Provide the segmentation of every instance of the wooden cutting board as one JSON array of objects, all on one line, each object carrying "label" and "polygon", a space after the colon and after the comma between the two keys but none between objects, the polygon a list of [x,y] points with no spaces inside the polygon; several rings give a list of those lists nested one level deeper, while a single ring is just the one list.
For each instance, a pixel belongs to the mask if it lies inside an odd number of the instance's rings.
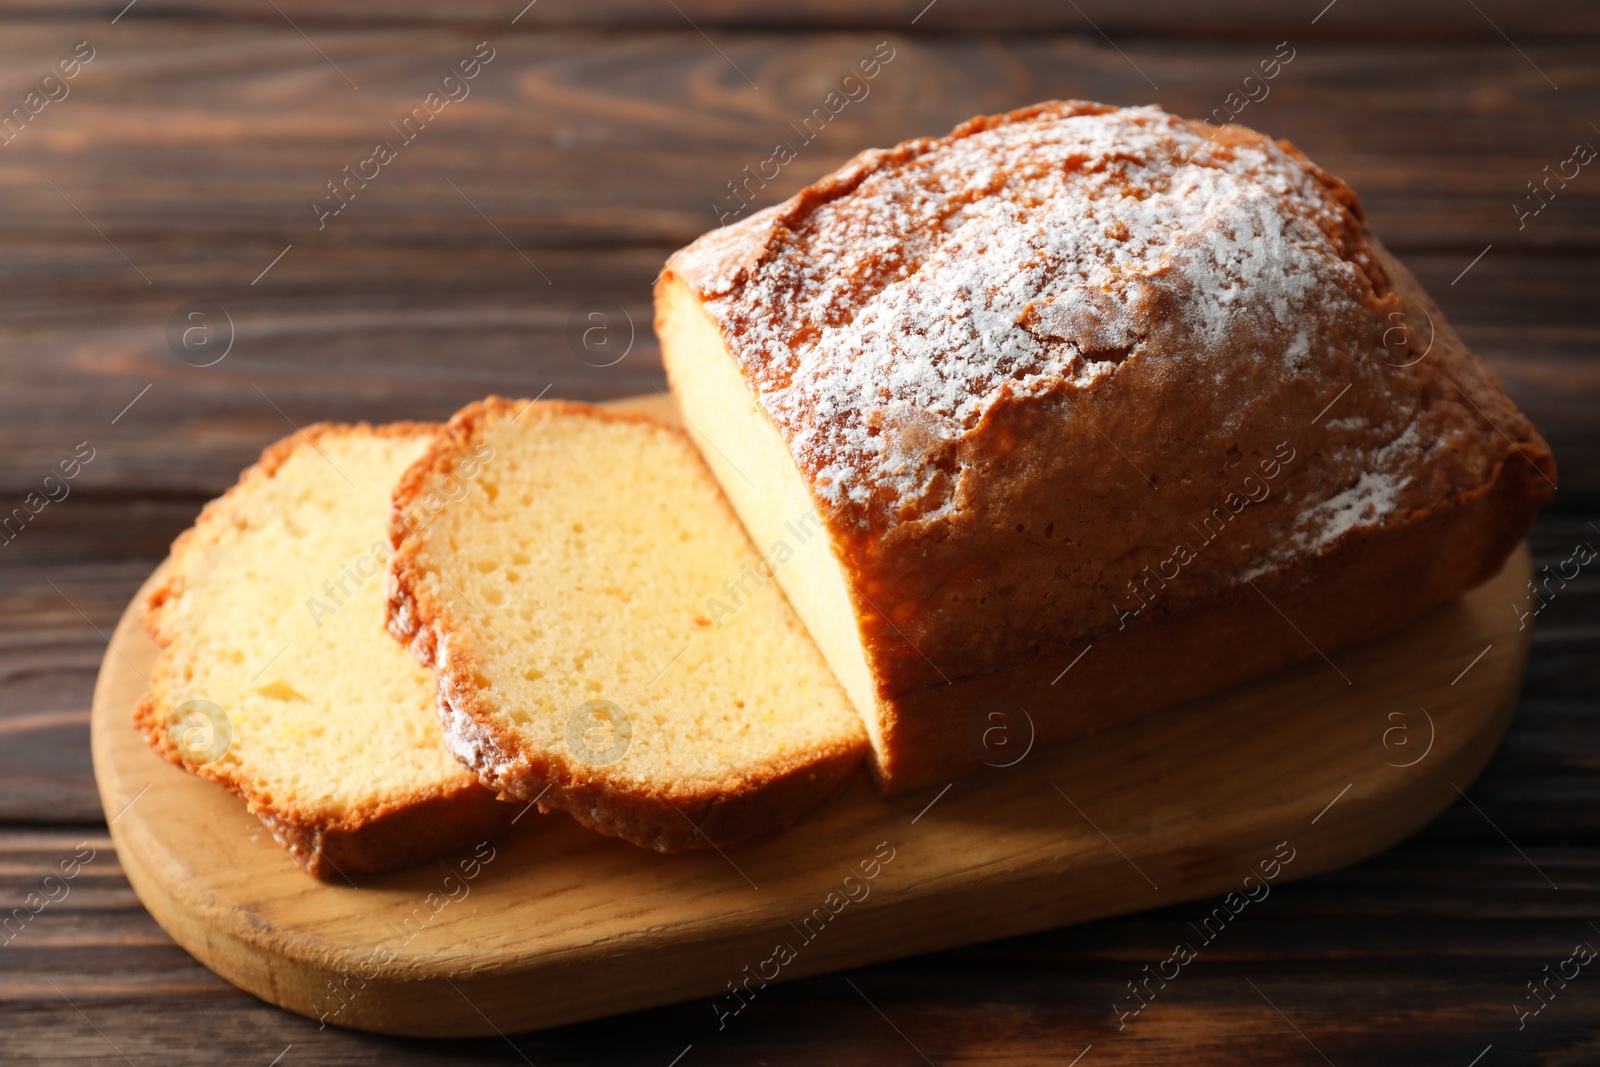
[{"label": "wooden cutting board", "polygon": [[509,836],[461,857],[345,884],[319,883],[299,871],[237,797],[154,756],[130,725],[155,650],[131,604],[117,627],[99,673],[92,714],[93,759],[103,806],[123,869],[146,908],[177,942],[219,975],[270,1002],[332,1024],[412,1036],[477,1035],[541,1028],[689,998],[705,998],[708,1023],[739,1026],[738,1013],[770,982],[1231,892],[1193,947],[1275,885],[1358,862],[1408,836],[1454,802],[1487,762],[1509,725],[1532,631],[1518,629],[1515,612],[1531,570],[1525,545],[1496,579],[1392,636],[1333,656],[1348,684],[1321,658],[1261,681],[917,794],[882,801],[863,777],[791,830],[721,851],[660,855],[586,831],[563,815],[528,811]]}]

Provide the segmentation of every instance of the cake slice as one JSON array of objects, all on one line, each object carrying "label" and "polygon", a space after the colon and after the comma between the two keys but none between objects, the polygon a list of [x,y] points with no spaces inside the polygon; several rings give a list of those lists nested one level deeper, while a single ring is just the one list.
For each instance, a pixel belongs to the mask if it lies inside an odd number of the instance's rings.
[{"label": "cake slice", "polygon": [[1547,445],[1456,335],[1437,307],[1369,231],[1355,193],[1288,144],[1240,127],[1195,124],[1159,110],[1065,101],[968,121],[948,135],[868,152],[779,205],[706,235],[671,257],[656,286],[656,326],[672,391],[708,462],[757,544],[798,523],[823,531],[777,577],[867,723],[878,781],[891,793],[924,786],[1035,746],[1068,739],[1393,629],[1494,574],[1554,491],[1555,467]]},{"label": "cake slice", "polygon": [[757,552],[686,434],[649,417],[574,404],[490,399],[464,408],[395,490],[395,513],[405,516],[430,499],[455,498],[425,525],[396,522],[389,613],[391,631],[438,674],[439,710],[449,747],[485,784],[506,797],[568,812],[583,825],[659,851],[722,845],[789,823],[832,792],[862,759],[866,746],[863,725],[771,576],[789,557],[779,538]]},{"label": "cake slice", "polygon": [[146,628],[162,647],[134,721],[158,754],[239,794],[301,866],[320,879],[380,871],[458,851],[506,830],[520,809],[498,801],[445,750],[434,706],[434,681],[386,633],[384,615],[390,493],[399,477],[428,448],[440,426],[403,423],[380,427],[319,424],[276,443],[175,542],[163,577],[144,603]]}]

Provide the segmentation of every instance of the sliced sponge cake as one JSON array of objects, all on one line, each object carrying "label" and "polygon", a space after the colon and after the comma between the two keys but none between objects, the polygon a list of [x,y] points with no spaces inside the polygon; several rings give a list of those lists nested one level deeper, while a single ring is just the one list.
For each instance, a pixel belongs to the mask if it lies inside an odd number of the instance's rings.
[{"label": "sliced sponge cake", "polygon": [[455,499],[423,525],[396,521],[389,626],[439,678],[440,711],[450,747],[487,785],[511,797],[566,811],[586,826],[661,851],[726,843],[791,822],[837,787],[865,755],[866,734],[848,699],[772,578],[789,554],[777,543],[763,555],[752,545],[692,443],[680,430],[643,416],[566,403],[490,400],[465,408],[396,489],[396,515],[413,515],[424,501]]},{"label": "sliced sponge cake", "polygon": [[445,749],[434,708],[434,682],[384,631],[386,528],[392,487],[411,462],[422,455],[440,428],[434,424],[336,426],[323,424],[276,443],[174,543],[170,564],[145,604],[145,624],[162,648],[135,722],[159,754],[240,794],[302,866],[321,878],[383,870],[464,849],[507,828],[519,809],[495,800]]}]

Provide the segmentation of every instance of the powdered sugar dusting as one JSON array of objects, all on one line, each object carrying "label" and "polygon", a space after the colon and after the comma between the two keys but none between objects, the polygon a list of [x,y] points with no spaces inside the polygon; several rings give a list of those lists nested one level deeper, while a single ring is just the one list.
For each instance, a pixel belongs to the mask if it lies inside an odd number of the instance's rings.
[{"label": "powdered sugar dusting", "polygon": [[[933,492],[936,447],[972,431],[1000,398],[1085,388],[1139,355],[1161,292],[1182,294],[1158,311],[1181,316],[1187,346],[1176,358],[1215,362],[1218,380],[1230,373],[1231,341],[1250,318],[1316,322],[1306,306],[1325,297],[1330,271],[1360,272],[1345,251],[1354,244],[1349,213],[1304,161],[1264,138],[1208,138],[1158,108],[1116,109],[1069,103],[969,132],[861,157],[832,184],[701,239],[670,263],[698,291],[818,497],[858,526],[917,501],[925,517],[949,502]],[[1376,481],[1327,513],[1327,530],[1378,513],[1391,496]],[[1302,329],[1273,354],[1287,373],[1306,368],[1314,340]]]},{"label": "powdered sugar dusting", "polygon": [[1293,546],[1301,551],[1313,552],[1321,550],[1355,527],[1373,525],[1394,512],[1401,492],[1413,480],[1407,466],[1420,444],[1415,423],[1394,440],[1366,460],[1370,469],[1363,470],[1356,483],[1338,494],[1313,506],[1302,513]]},{"label": "powdered sugar dusting", "polygon": [[[1306,501],[1282,542],[1264,547],[1256,562],[1238,575],[1241,581],[1257,578],[1289,565],[1296,559],[1326,551],[1352,530],[1379,525],[1402,509],[1403,491],[1416,480],[1416,457],[1428,451],[1414,421],[1395,438],[1376,450],[1357,456],[1341,448],[1331,457],[1335,466],[1360,470],[1356,480],[1345,489],[1324,498]],[[1350,419],[1344,429],[1364,424],[1364,420]]]},{"label": "powdered sugar dusting", "polygon": [[1305,515],[1306,525],[1310,528],[1304,542],[1314,549],[1330,543],[1356,525],[1370,525],[1393,511],[1398,493],[1409,480],[1408,476],[1397,479],[1393,474],[1363,472],[1357,484],[1314,508]]}]

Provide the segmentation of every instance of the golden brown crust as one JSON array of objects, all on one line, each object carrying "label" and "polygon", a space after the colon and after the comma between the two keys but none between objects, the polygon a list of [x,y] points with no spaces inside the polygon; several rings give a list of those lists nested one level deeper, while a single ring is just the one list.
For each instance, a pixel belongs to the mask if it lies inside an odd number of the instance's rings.
[{"label": "golden brown crust", "polygon": [[470,780],[456,787],[395,797],[383,805],[354,812],[342,819],[302,821],[276,806],[253,809],[280,843],[310,874],[327,881],[358,873],[377,873],[468,850],[476,843],[496,838],[509,831],[520,810]]},{"label": "golden brown crust", "polygon": [[503,798],[537,803],[542,811],[563,810],[591,829],[660,851],[721,846],[788,824],[842,786],[861,761],[864,743],[842,743],[830,749],[801,753],[763,768],[761,773],[687,787],[680,783],[661,783],[655,788],[626,788],[592,767],[557,753],[529,749],[504,725],[501,709],[485,698],[474,680],[473,633],[427,592],[422,542],[405,519],[432,481],[452,475],[460,458],[472,454],[486,426],[502,416],[534,419],[563,414],[648,425],[682,436],[684,430],[648,415],[562,401],[529,401],[490,397],[463,408],[397,485],[394,496],[388,609],[389,629],[439,681],[439,712],[447,743],[457,757]]},{"label": "golden brown crust", "polygon": [[[1488,484],[1444,503],[1420,520],[1394,531],[1360,531],[1303,574],[1279,573],[1223,594],[1200,612],[1087,636],[1065,652],[1039,656],[996,673],[898,694],[887,717],[888,762],[873,769],[885,794],[899,794],[940,783],[984,765],[1003,766],[1030,740],[1036,749],[1069,741],[1326,654],[1338,662],[1341,649],[1381,637],[1494,576],[1525,534],[1527,501],[1547,491],[1540,468],[1518,456],[1504,462]],[[999,712],[1005,733],[985,737],[988,713]],[[1329,668],[1329,684],[1345,685]]]},{"label": "golden brown crust", "polygon": [[[671,257],[656,294],[687,284],[792,455],[841,561],[890,740],[878,771],[900,782],[896,768],[970,763],[969,741],[932,740],[941,692],[976,694],[1127,627],[1174,634],[1263,589],[1318,588],[1353,555],[1396,553],[1423,529],[1444,543],[1478,547],[1341,608],[1330,642],[1386,630],[1492,574],[1554,491],[1555,467],[1547,445],[1479,364],[1432,302],[1368,230],[1356,193],[1290,145],[1237,126],[1209,132],[1159,111],[1063,101],[975,119],[940,137],[867,153],[784,203],[703,238]],[[1169,704],[1247,675],[1178,663],[1150,683],[1172,676]],[[1063,736],[1097,712],[1061,708]],[[1160,706],[1158,693],[1129,706]]]},{"label": "golden brown crust", "polygon": [[211,526],[229,523],[234,502],[255,483],[272,478],[293,454],[328,437],[349,434],[400,437],[437,433],[442,427],[435,423],[406,421],[382,425],[317,423],[269,445],[254,464],[241,473],[238,483],[205,506],[193,525],[175,538],[161,578],[149,591],[143,605],[142,622],[162,650],[150,672],[150,686],[134,709],[133,724],[161,757],[240,796],[302,868],[319,879],[337,879],[349,874],[381,872],[471,847],[474,843],[506,832],[517,810],[496,800],[493,794],[470,781],[386,797],[382,802],[334,817],[306,807],[293,797],[273,796],[234,774],[226,761],[200,766],[185,762],[166,728],[167,717],[179,700],[172,658],[165,650],[183,637],[170,628],[167,608],[185,587],[199,545]]}]

